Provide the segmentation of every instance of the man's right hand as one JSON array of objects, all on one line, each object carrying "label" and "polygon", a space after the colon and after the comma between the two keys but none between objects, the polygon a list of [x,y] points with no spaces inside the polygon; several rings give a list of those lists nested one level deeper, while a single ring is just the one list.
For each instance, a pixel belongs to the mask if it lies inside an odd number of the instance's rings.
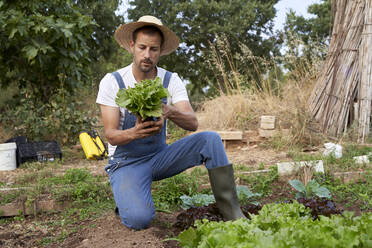
[{"label": "man's right hand", "polygon": [[[160,124],[159,123],[160,120],[156,122],[154,121],[143,121],[141,117],[139,116],[137,116],[136,123],[134,127],[132,128],[133,134],[135,139],[145,138],[151,136],[151,135],[155,135],[161,132],[161,129],[162,125]],[[164,121],[162,120],[161,120],[162,122]]]},{"label": "man's right hand", "polygon": [[136,139],[145,138],[160,133],[162,128],[164,124],[164,118],[160,117],[158,121],[143,121],[142,118],[138,117],[137,118],[135,126],[129,129],[123,130],[118,129],[119,123],[119,117],[120,115],[118,107],[113,107],[104,105],[100,105],[101,109],[102,120],[104,127],[105,132],[105,136],[108,142],[112,145],[123,145],[128,143]]}]

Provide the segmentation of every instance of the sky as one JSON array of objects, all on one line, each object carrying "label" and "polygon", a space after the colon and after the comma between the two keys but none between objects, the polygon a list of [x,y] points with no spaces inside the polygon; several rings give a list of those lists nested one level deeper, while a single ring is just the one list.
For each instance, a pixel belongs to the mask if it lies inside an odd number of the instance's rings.
[{"label": "sky", "polygon": [[311,16],[311,14],[308,14],[307,11],[308,6],[315,3],[319,3],[322,1],[318,0],[280,0],[275,6],[276,9],[277,7],[277,15],[275,19],[274,20],[274,30],[281,30],[285,21],[286,17],[286,13],[288,13],[290,9],[293,9],[296,13],[298,15],[302,15],[306,18],[312,17]]},{"label": "sky", "polygon": [[[302,15],[307,18],[311,17],[311,15],[307,13],[307,10],[308,6],[314,3],[319,3],[322,1],[320,0],[280,0],[275,6],[277,9],[277,15],[275,19],[274,20],[275,25],[274,26],[274,30],[281,30],[285,21],[286,15],[289,11],[291,8],[295,11],[297,15]],[[119,14],[124,15],[126,18],[126,6],[128,6],[128,0],[123,0],[123,3],[121,7],[119,7],[119,11],[116,13]]]}]

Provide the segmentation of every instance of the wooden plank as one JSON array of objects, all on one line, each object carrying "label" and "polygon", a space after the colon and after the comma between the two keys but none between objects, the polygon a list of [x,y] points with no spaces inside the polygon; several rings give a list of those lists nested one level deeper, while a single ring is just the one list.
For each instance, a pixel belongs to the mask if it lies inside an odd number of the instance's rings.
[{"label": "wooden plank", "polygon": [[237,171],[236,174],[238,175],[242,174],[244,175],[259,174],[264,173],[268,173],[272,171],[271,169],[263,169],[265,170],[261,170],[247,171]]},{"label": "wooden plank", "polygon": [[243,132],[241,131],[217,131],[217,132],[220,136],[222,140],[242,140],[243,136]]},{"label": "wooden plank", "polygon": [[20,215],[20,214],[27,215],[36,214],[40,212],[47,212],[60,211],[69,206],[70,204],[65,202],[64,204],[60,203],[55,200],[43,200],[41,201],[36,201],[29,206],[26,205],[24,201],[19,201],[15,203],[10,203],[0,206],[0,216],[7,216],[5,217]]}]

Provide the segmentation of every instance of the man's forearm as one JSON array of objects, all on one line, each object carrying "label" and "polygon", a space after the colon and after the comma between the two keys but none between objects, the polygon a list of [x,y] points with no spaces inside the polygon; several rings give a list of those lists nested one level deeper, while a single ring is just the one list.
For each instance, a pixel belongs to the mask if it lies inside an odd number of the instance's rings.
[{"label": "man's forearm", "polygon": [[174,122],[176,125],[186,130],[191,131],[196,131],[198,127],[198,121],[194,112],[182,112],[174,108],[172,112],[167,116],[167,118]]},{"label": "man's forearm", "polygon": [[121,130],[115,129],[111,129],[109,130],[105,130],[105,136],[110,144],[115,146],[116,145],[124,145],[129,143],[135,139],[135,138],[131,129]]}]

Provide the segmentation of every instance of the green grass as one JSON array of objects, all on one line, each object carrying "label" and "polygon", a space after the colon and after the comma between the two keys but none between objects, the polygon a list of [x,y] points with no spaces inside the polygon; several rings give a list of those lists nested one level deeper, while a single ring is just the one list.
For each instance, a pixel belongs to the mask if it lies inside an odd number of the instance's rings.
[{"label": "green grass", "polygon": [[182,173],[172,177],[162,180],[155,182],[154,181],[152,185],[153,193],[153,199],[156,209],[162,211],[160,210],[167,211],[172,210],[179,207],[181,203],[180,196],[185,195],[192,195],[198,193],[199,182],[193,176],[186,173]]},{"label": "green grass", "polygon": [[253,192],[258,193],[263,195],[261,196],[267,196],[271,194],[272,192],[272,184],[278,180],[279,176],[276,168],[272,167],[270,172],[268,173],[263,173],[248,175],[242,175],[240,176],[242,180],[243,184],[246,184],[250,185],[250,188]]},{"label": "green grass", "polygon": [[[28,178],[23,183],[27,184],[36,182],[31,190],[23,191],[16,191],[9,194],[1,194],[1,203],[15,201],[20,198],[26,200],[26,206],[30,206],[33,201],[41,199],[47,194],[49,198],[55,199],[62,202],[69,202],[70,206],[57,213],[42,213],[41,216],[34,219],[33,224],[40,225],[50,233],[54,233],[56,235],[44,237],[38,243],[40,246],[47,247],[54,243],[61,243],[70,235],[79,231],[80,223],[101,217],[105,212],[114,210],[115,205],[109,183],[105,177],[91,175],[88,169],[69,169],[64,175],[58,176],[52,176],[47,173],[38,173],[44,176],[32,175],[36,177],[35,181]],[[21,226],[25,221],[31,221],[34,216],[26,217],[21,214],[12,218],[4,218],[0,219],[0,224],[8,224],[12,222],[20,222]]]}]

